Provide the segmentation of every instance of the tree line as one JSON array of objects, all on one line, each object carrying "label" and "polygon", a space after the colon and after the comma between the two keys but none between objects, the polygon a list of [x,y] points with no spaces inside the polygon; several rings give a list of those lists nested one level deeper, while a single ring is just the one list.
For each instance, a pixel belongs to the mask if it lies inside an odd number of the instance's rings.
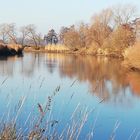
[{"label": "tree line", "polygon": [[68,46],[76,50],[83,47],[114,47],[125,48],[133,45],[136,39],[136,29],[133,24],[132,26],[132,22],[136,17],[136,9],[134,6],[128,5],[122,5],[124,6],[119,5],[118,7],[108,8],[93,16],[90,24],[86,24],[82,23],[79,26],[73,25],[69,27],[64,27],[61,29],[60,36],[61,41],[67,46]]},{"label": "tree line", "polygon": [[7,24],[1,24],[0,27],[0,36],[1,40],[5,43],[9,43],[10,42],[23,45],[27,45],[32,44],[37,47],[37,46],[41,46],[44,39],[47,43],[53,44],[52,43],[56,44],[58,42],[67,46],[73,50],[78,50],[79,48],[88,47],[114,47],[125,48],[133,45],[136,39],[136,29],[131,26],[131,22],[136,18],[136,9],[134,6],[130,5],[119,5],[119,6],[102,10],[101,12],[94,15],[93,16],[90,23],[86,24],[85,23],[81,23],[78,25],[74,25],[67,27],[62,27],[59,33],[60,34],[56,34],[55,30],[50,30],[46,36],[44,36],[39,32],[37,30],[36,26],[32,24],[26,26],[20,27],[18,30],[15,23]]},{"label": "tree line", "polygon": [[31,24],[26,26],[23,26],[18,29],[17,30],[16,24],[12,23],[8,24],[6,23],[2,24],[0,26],[0,36],[1,40],[5,43],[11,43],[25,45],[26,43],[29,44],[27,43],[32,43],[36,46],[40,45],[42,38],[42,37],[41,33],[38,33],[36,29],[35,25]]}]

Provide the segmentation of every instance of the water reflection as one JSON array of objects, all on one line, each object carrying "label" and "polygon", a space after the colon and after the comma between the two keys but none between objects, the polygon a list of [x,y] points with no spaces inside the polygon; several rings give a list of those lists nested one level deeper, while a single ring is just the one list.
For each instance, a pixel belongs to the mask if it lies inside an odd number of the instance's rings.
[{"label": "water reflection", "polygon": [[[0,87],[1,85],[0,94],[1,103],[0,106],[0,115],[2,116],[6,109],[7,109],[8,114],[11,107],[11,117],[15,111],[13,106],[16,106],[23,97],[28,97],[22,109],[22,111],[18,119],[17,124],[21,124],[22,129],[30,113],[32,112],[30,119],[33,120],[38,112],[37,104],[45,105],[48,98],[54,91],[59,84],[61,87],[60,92],[55,98],[53,102],[52,116],[55,120],[59,120],[58,129],[60,133],[62,132],[65,127],[69,122],[69,119],[79,104],[81,109],[87,108],[94,111],[88,118],[86,126],[84,127],[80,139],[86,137],[93,124],[95,125],[94,139],[100,140],[109,139],[112,132],[115,124],[117,120],[121,122],[121,124],[116,134],[116,139],[128,139],[133,130],[136,128],[139,134],[140,127],[139,125],[140,111],[139,113],[140,99],[140,85],[139,87],[140,79],[140,73],[136,72],[130,72],[125,69],[121,66],[121,60],[98,57],[88,56],[67,55],[57,54],[33,53],[25,53],[23,57],[18,57],[16,56],[12,57],[4,58],[0,60]],[[6,115],[5,119],[10,115]],[[75,116],[79,117],[79,113]],[[9,106],[10,108],[6,107]],[[11,119],[10,117],[7,118]]]},{"label": "water reflection", "polygon": [[140,79],[140,73],[133,72],[129,72],[121,66],[121,61],[122,60],[99,57],[98,58],[91,56],[84,56],[55,54],[33,53],[27,53],[22,57],[18,57],[16,56],[7,58],[0,61],[0,75],[9,76],[13,76],[16,71],[17,74],[17,72],[27,77],[31,77],[34,76],[35,72],[42,72],[39,70],[43,68],[44,73],[45,72],[54,73],[56,69],[62,79],[67,77],[71,79],[76,79],[80,82],[88,82],[89,84],[89,92],[94,95],[95,95],[101,99],[103,99],[106,101],[110,101],[116,103],[125,103],[123,102],[129,103],[130,101],[130,96],[126,95],[128,94],[127,90],[132,90],[131,94],[138,96],[140,95],[140,85],[139,87]]},{"label": "water reflection", "polygon": [[[84,56],[69,55],[53,54],[48,54],[47,57],[47,61],[57,61],[59,64],[59,72],[61,76],[61,78],[66,77],[68,77],[72,79],[74,78],[81,82],[88,82],[89,84],[89,91],[94,95],[95,95],[101,99],[103,99],[107,102],[111,102],[115,104],[121,105],[130,106],[132,97],[131,96],[135,95],[140,95],[140,85],[139,87],[140,79],[140,73],[132,72],[128,72],[121,64],[122,60],[107,58],[102,57]],[[130,96],[128,90],[129,92],[130,90],[132,95]]]},{"label": "water reflection", "polygon": [[127,80],[129,81],[130,87],[131,87],[134,94],[138,96],[140,96],[140,73],[138,72],[129,72],[127,75]]}]

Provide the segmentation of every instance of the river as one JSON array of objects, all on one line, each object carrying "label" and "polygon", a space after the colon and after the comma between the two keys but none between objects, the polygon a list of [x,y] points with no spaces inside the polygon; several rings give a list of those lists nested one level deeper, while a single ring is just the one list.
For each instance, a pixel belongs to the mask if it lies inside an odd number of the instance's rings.
[{"label": "river", "polygon": [[[79,139],[84,139],[107,140],[115,137],[117,140],[128,139],[140,139],[140,73],[126,70],[122,65],[122,60],[110,58],[74,55],[53,54],[37,53],[25,53],[23,57],[17,57],[17,56],[5,58],[0,58],[0,115],[1,115],[0,120],[5,123],[8,123],[16,118],[17,127],[25,130],[25,134],[33,128],[36,120],[40,113],[38,106],[45,106],[48,101],[48,97],[51,97],[51,101],[46,117],[41,126],[47,125],[47,120],[56,122],[55,123],[53,127],[57,130],[58,135],[62,134],[63,130],[67,129],[68,124],[73,125],[80,120],[79,118],[85,119],[84,125],[83,125],[79,135]],[[16,111],[19,105],[20,111]],[[51,128],[49,133],[55,129]],[[64,137],[66,137],[66,132],[64,132]],[[77,127],[75,131],[78,129],[78,124]]]}]

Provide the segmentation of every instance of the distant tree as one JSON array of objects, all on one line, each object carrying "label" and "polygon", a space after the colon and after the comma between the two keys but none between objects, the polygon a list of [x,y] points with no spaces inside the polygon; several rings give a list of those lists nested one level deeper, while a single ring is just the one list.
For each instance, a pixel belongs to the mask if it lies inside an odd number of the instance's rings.
[{"label": "distant tree", "polygon": [[38,47],[38,46],[40,42],[38,42],[39,40],[38,41],[39,35],[37,33],[35,25],[31,24],[29,25],[27,25],[26,28],[27,34],[28,32],[27,36],[29,40],[33,41],[33,44],[36,46],[34,47]]},{"label": "distant tree", "polygon": [[6,31],[6,24],[1,24],[0,27],[0,35],[1,39],[5,44],[7,42],[8,38]]},{"label": "distant tree", "polygon": [[16,25],[13,23],[9,24],[2,24],[0,27],[0,35],[2,36],[2,40],[5,42],[8,42],[17,44],[18,43],[17,40],[17,34]]},{"label": "distant tree", "polygon": [[88,24],[84,24],[83,22],[79,24],[78,31],[80,39],[80,47],[87,47],[87,37],[89,25]]},{"label": "distant tree", "polygon": [[40,45],[41,47],[43,40],[42,38],[43,38],[41,33],[37,33],[36,35],[36,39],[39,47]]},{"label": "distant tree", "polygon": [[47,44],[57,44],[58,42],[58,38],[56,33],[54,29],[51,29],[45,37],[44,35],[44,40],[45,40]]},{"label": "distant tree", "polygon": [[118,26],[124,24],[128,24],[133,20],[136,18],[136,11],[137,11],[135,6],[128,4],[124,5],[118,5],[117,7],[113,8],[113,15],[115,26]]},{"label": "distant tree", "polygon": [[103,41],[103,47],[108,48],[115,48],[120,50],[121,51],[128,47],[133,45],[135,43],[136,37],[135,30],[134,32],[132,25],[131,27],[131,22],[135,17],[136,12],[136,8],[134,6],[130,5],[120,5],[112,9],[113,13],[113,18],[112,23],[113,21],[114,27],[112,33],[109,35],[107,39]]},{"label": "distant tree", "polygon": [[109,37],[109,36],[112,31],[111,27],[112,17],[112,11],[111,9],[107,9],[105,10],[104,10],[100,13],[93,16],[92,19],[92,23],[88,30],[87,39],[88,37],[87,41],[89,45],[93,43],[97,45],[95,46],[101,47],[105,39]]},{"label": "distant tree", "polygon": [[69,31],[69,28],[67,27],[63,27],[65,26],[61,27],[59,35],[60,41],[62,43],[64,43],[64,38],[65,34]]},{"label": "distant tree", "polygon": [[81,37],[79,33],[78,28],[77,30],[73,24],[72,26],[69,26],[71,27],[64,29],[66,30],[62,30],[65,32],[61,32],[61,36],[62,38],[60,39],[63,39],[63,44],[69,47],[73,50],[77,50],[77,49],[81,48],[82,44],[81,39]]},{"label": "distant tree", "polygon": [[27,26],[22,26],[19,31],[21,35],[20,39],[21,37],[21,45],[23,46],[25,43],[25,41],[29,33],[30,33]]},{"label": "distant tree", "polygon": [[83,47],[86,47],[86,41],[87,37],[88,25],[83,23],[80,23],[77,27],[73,25],[68,28],[69,27],[62,27],[60,31],[60,39],[61,43],[62,43],[67,46],[74,50],[76,50]]},{"label": "distant tree", "polygon": [[135,41],[135,34],[129,25],[120,25],[122,26],[118,26],[111,34],[104,42],[103,47],[107,48],[111,47],[109,48],[114,48],[122,50],[129,47],[130,46],[134,45]]}]

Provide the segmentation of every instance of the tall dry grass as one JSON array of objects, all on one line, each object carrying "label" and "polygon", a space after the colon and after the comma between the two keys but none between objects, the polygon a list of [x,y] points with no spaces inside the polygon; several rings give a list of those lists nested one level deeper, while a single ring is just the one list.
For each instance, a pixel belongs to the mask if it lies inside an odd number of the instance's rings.
[{"label": "tall dry grass", "polygon": [[[23,110],[22,109],[25,105],[27,100],[27,96],[22,97],[17,104],[16,107],[13,106],[15,109],[15,114],[9,121],[5,121],[5,117],[6,118],[9,116],[10,112],[10,101],[8,101],[8,107],[7,107],[9,111],[5,110],[6,111],[3,118],[0,117],[0,140],[49,140],[55,140],[53,139],[62,140],[66,140],[64,139],[70,140],[74,139],[78,140],[82,132],[83,128],[86,123],[88,119],[88,117],[91,112],[86,108],[82,109],[80,105],[78,104],[77,106],[70,117],[67,124],[64,127],[61,132],[58,130],[57,126],[63,124],[63,120],[54,120],[52,116],[53,106],[52,101],[53,103],[54,98],[59,94],[60,90],[60,86],[58,86],[48,98],[47,102],[45,104],[43,103],[39,103],[34,106],[32,111],[37,107],[38,113],[34,118],[33,120],[31,116],[34,112],[30,112],[29,115],[25,121],[24,124],[23,128],[19,125],[17,120],[20,116],[21,115]],[[2,85],[6,82],[7,78],[0,84]],[[89,134],[93,133],[91,131],[93,130],[89,130]],[[76,81],[74,81],[71,86],[72,87],[75,82]],[[27,128],[24,127],[27,123]],[[91,136],[92,137],[88,139],[90,139],[93,137]]]},{"label": "tall dry grass", "polygon": [[63,52],[67,52],[71,50],[67,47],[67,46],[59,44],[55,45],[49,45],[45,46],[45,51],[50,52],[57,52],[55,53]]},{"label": "tall dry grass", "polygon": [[123,55],[124,56],[124,60],[125,60],[123,64],[129,68],[133,69],[137,69],[140,70],[140,42],[137,42],[133,47],[126,49]]},{"label": "tall dry grass", "polygon": [[[68,120],[68,123],[64,126],[62,131],[60,133],[58,129],[57,130],[57,125],[61,125],[63,122],[63,120],[54,120],[52,116],[53,111],[52,113],[53,106],[52,102],[53,102],[55,98],[60,92],[61,87],[59,85],[48,98],[47,103],[45,100],[45,104],[43,103],[39,103],[32,108],[36,107],[38,108],[38,112],[37,116],[38,117],[34,116],[35,119],[30,118],[30,113],[28,117],[27,115],[27,120],[24,122],[29,125],[28,126],[30,128],[18,128],[17,119],[20,115],[25,104],[28,96],[26,96],[22,97],[20,101],[18,103],[15,112],[16,110],[16,116],[15,114],[14,119],[10,120],[10,122],[5,122],[5,124],[2,120],[0,124],[0,140],[77,140],[81,139],[80,135],[82,134],[82,131],[88,120],[92,112],[93,114],[96,108],[97,108],[99,104],[103,103],[104,99],[104,98],[100,101],[97,104],[92,110],[89,110],[88,107],[81,108],[80,104],[79,102]],[[89,130],[85,139],[91,140],[93,139],[96,127],[96,123],[98,118],[99,113],[94,119],[93,117],[93,124],[92,128],[88,128]],[[115,139],[116,131],[119,127],[120,123],[121,122],[117,121],[112,130],[110,137],[110,139]],[[7,78],[1,82],[1,86],[5,84],[7,80]],[[70,86],[70,88],[75,84],[76,80],[75,79]],[[39,89],[41,88],[43,79],[42,79],[40,84]],[[29,129],[28,133],[25,133],[26,129]],[[10,107],[10,103],[8,103],[8,107]],[[30,84],[29,89],[32,88]],[[4,115],[8,116],[10,115],[6,114]],[[33,126],[29,124],[32,124],[33,122]],[[70,99],[72,98],[71,96]],[[0,119],[1,120],[1,116]]]}]

